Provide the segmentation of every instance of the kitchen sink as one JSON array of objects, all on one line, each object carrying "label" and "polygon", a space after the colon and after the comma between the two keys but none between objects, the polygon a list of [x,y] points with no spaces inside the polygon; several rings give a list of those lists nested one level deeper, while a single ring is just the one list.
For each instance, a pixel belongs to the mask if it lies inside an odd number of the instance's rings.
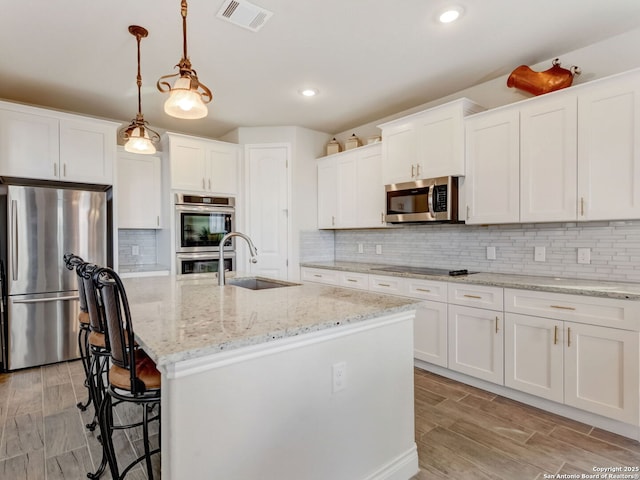
[{"label": "kitchen sink", "polygon": [[230,278],[226,279],[226,284],[248,289],[253,290],[258,290],[278,288],[301,285],[300,284],[277,280],[267,279],[256,277],[246,277],[244,278]]}]

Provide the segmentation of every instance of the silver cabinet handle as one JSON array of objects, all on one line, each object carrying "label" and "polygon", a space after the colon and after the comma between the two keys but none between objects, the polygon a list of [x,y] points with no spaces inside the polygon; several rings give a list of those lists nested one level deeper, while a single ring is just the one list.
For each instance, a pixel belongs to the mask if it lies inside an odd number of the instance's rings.
[{"label": "silver cabinet handle", "polygon": [[160,226],[160,218],[161,217],[157,216],[157,226]]},{"label": "silver cabinet handle", "polygon": [[568,327],[567,330],[567,341],[568,339],[567,346],[569,347],[571,346],[570,329],[570,327]]},{"label": "silver cabinet handle", "polygon": [[208,189],[211,190],[211,180],[209,177],[208,182]]},{"label": "silver cabinet handle", "polygon": [[348,283],[349,282],[357,283],[357,280],[355,279],[347,279]]},{"label": "silver cabinet handle", "polygon": [[381,212],[381,224],[384,224],[385,223],[384,212]]},{"label": "silver cabinet handle", "polygon": [[314,274],[314,277],[322,278],[322,275],[318,274]]},{"label": "silver cabinet handle", "polygon": [[391,285],[389,284],[384,283],[380,283],[377,285],[384,287],[391,287]]},{"label": "silver cabinet handle", "polygon": [[499,331],[499,318],[497,315],[495,318],[495,332],[498,333]]},{"label": "silver cabinet handle", "polygon": [[556,324],[554,327],[554,345],[557,345],[558,337],[558,327]]},{"label": "silver cabinet handle", "polygon": [[55,163],[53,164],[54,170],[54,177],[57,177],[58,176],[57,171],[57,164]]},{"label": "silver cabinet handle", "polygon": [[335,226],[335,216],[332,216],[332,226]]},{"label": "silver cabinet handle", "polygon": [[432,291],[428,289],[419,288],[416,288],[416,291],[429,293],[430,292]]},{"label": "silver cabinet handle", "polygon": [[466,220],[468,220],[470,216],[470,208],[467,204],[466,211]]},{"label": "silver cabinet handle", "polygon": [[580,206],[581,210],[580,216],[584,216],[584,197],[581,197],[580,202],[581,208]]},{"label": "silver cabinet handle", "polygon": [[202,188],[204,191],[205,187],[205,179],[203,176],[202,181]]},{"label": "silver cabinet handle", "polygon": [[63,163],[63,177],[66,177],[66,163]]},{"label": "silver cabinet handle", "polygon": [[413,179],[415,175],[414,173],[415,167],[412,163],[411,170],[411,176]]},{"label": "silver cabinet handle", "polygon": [[420,175],[420,164],[417,164],[416,173],[416,177],[419,177]]},{"label": "silver cabinet handle", "polygon": [[481,296],[466,294],[462,295],[466,298],[478,299],[482,299],[482,297]]}]

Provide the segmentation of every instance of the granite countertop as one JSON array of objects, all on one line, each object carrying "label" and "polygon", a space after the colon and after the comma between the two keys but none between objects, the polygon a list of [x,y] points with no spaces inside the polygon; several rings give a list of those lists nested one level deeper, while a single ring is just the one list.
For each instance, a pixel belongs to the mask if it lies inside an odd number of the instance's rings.
[{"label": "granite countertop", "polygon": [[463,276],[433,275],[425,275],[414,273],[405,273],[391,272],[380,270],[393,265],[374,264],[353,262],[341,262],[330,261],[326,262],[310,262],[300,263],[304,267],[325,269],[391,276],[414,278],[461,283],[466,283],[498,287],[544,291],[558,293],[622,299],[640,300],[640,283],[613,282],[597,280],[539,276],[492,273],[485,273],[481,272]]},{"label": "granite countertop", "polygon": [[[167,276],[123,279],[132,315],[132,320],[138,341],[159,367],[165,365],[188,359],[299,335],[363,321],[387,314],[415,309],[416,300],[315,284],[299,284],[276,289],[251,290],[231,285],[219,287],[216,274],[197,274],[199,275]],[[248,276],[235,273],[227,278]]]},{"label": "granite countertop", "polygon": [[121,277],[147,276],[162,275],[168,275],[170,271],[170,267],[162,265],[156,264],[139,264],[135,265],[120,265],[118,268],[118,272]]}]

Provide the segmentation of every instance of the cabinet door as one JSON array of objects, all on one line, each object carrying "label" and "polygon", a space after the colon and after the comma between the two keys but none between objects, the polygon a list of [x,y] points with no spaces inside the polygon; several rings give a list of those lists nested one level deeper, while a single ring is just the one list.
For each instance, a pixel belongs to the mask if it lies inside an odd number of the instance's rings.
[{"label": "cabinet door", "polygon": [[578,193],[580,202],[578,216],[582,220],[640,219],[640,73],[636,73],[603,81],[581,91],[578,97]]},{"label": "cabinet door", "polygon": [[384,216],[386,197],[384,186],[382,179],[382,160],[381,145],[378,144],[360,151],[357,161],[357,186],[356,188],[358,197],[357,206],[357,227],[379,227],[385,224]]},{"label": "cabinet door", "polygon": [[109,185],[113,183],[113,169],[116,153],[116,129],[112,126],[107,126],[93,121],[73,121],[64,119],[60,121],[60,179],[67,181],[101,184]]},{"label": "cabinet door", "polygon": [[465,175],[464,154],[464,128],[461,108],[457,106],[454,108],[438,109],[416,120],[417,158],[418,165],[416,171],[417,178],[433,178],[443,176],[458,176]]},{"label": "cabinet door", "polygon": [[206,154],[204,146],[201,142],[180,138],[180,139],[170,139],[171,185],[171,189],[200,192],[206,191],[207,184],[206,179]]},{"label": "cabinet door", "polygon": [[520,111],[520,222],[553,221],[575,221],[577,214],[577,100],[575,95],[556,96],[547,99],[542,98],[523,106]]},{"label": "cabinet door", "polygon": [[470,224],[519,222],[519,114],[517,110],[502,110],[467,118],[466,123],[466,131],[467,175],[465,181],[465,192],[467,205],[466,222]]},{"label": "cabinet door", "polygon": [[389,184],[410,181],[415,178],[416,140],[416,135],[415,126],[412,121],[408,121],[401,124],[397,124],[389,127],[382,130],[383,146],[383,184]]},{"label": "cabinet door", "polygon": [[336,227],[337,204],[338,200],[337,169],[337,164],[335,158],[327,158],[329,159],[319,161],[317,165],[318,193],[318,228],[323,229],[330,229]]},{"label": "cabinet door", "polygon": [[54,118],[18,112],[0,110],[0,172],[2,176],[45,179],[58,179],[59,152],[59,121]]},{"label": "cabinet door", "polygon": [[337,162],[337,214],[336,224],[338,227],[345,228],[355,227],[357,223],[357,211],[360,199],[358,198],[357,187],[358,176],[357,165],[358,152],[354,151],[339,155]]},{"label": "cabinet door", "polygon": [[637,425],[639,418],[639,366],[640,362],[638,332],[575,323],[565,322],[566,334],[565,345],[565,403],[569,405],[627,423]]},{"label": "cabinet door", "polygon": [[416,316],[414,322],[414,357],[427,362],[447,368],[447,304],[438,302],[425,301],[418,304],[416,311]]},{"label": "cabinet door", "polygon": [[448,309],[448,368],[485,380],[498,384],[503,384],[504,359],[503,354],[503,341],[504,333],[502,312],[467,307],[449,304]]},{"label": "cabinet door", "polygon": [[215,143],[207,147],[207,161],[206,189],[213,193],[219,194],[234,195],[238,193],[238,146],[231,144]]},{"label": "cabinet door", "polygon": [[564,375],[563,354],[563,322],[545,318],[528,316],[506,312],[505,317],[505,385],[514,389],[562,403],[564,399],[563,380]]},{"label": "cabinet door", "polygon": [[118,159],[117,180],[118,228],[141,229],[148,229],[161,228],[161,159],[156,156],[121,153]]}]

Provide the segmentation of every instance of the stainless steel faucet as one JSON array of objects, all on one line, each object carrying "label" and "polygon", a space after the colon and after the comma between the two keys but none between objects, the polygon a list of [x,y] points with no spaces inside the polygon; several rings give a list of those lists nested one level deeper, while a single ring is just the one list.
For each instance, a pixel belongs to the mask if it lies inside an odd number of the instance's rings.
[{"label": "stainless steel faucet", "polygon": [[250,238],[246,235],[242,233],[238,232],[229,232],[221,240],[219,246],[218,276],[219,286],[225,286],[224,252],[224,246],[227,241],[232,237],[236,236],[244,239],[248,244],[251,257],[250,259],[251,263],[257,263],[257,249]]}]

